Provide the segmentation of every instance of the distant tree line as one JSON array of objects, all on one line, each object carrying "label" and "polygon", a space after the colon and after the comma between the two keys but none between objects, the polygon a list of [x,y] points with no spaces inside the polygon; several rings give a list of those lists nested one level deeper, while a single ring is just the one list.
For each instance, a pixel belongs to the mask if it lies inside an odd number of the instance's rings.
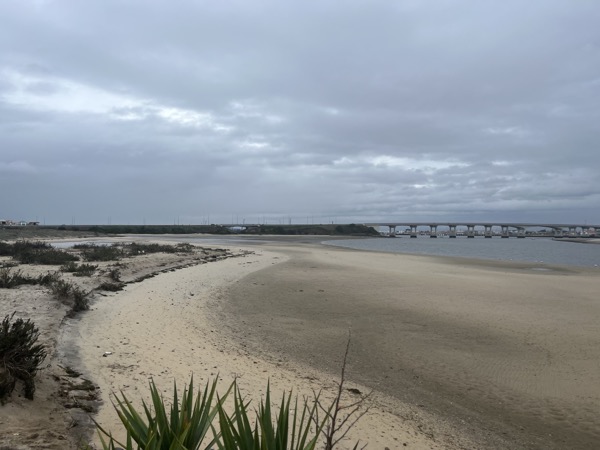
[{"label": "distant tree line", "polygon": [[67,231],[92,232],[100,235],[121,234],[239,234],[301,235],[335,235],[358,236],[379,236],[378,232],[371,227],[358,224],[343,224],[303,225],[299,224],[287,225],[276,225],[265,224],[261,225],[244,227],[234,230],[222,225],[74,225],[44,226],[43,228]]}]

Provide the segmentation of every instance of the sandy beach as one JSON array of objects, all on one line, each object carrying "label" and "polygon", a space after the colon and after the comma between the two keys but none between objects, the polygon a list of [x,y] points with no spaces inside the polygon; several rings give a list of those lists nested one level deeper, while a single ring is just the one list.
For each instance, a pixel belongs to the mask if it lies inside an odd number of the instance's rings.
[{"label": "sandy beach", "polygon": [[[349,329],[353,330],[348,377],[363,393],[374,388],[376,401],[371,413],[358,425],[351,436],[369,443],[370,448],[436,448],[590,448],[599,438],[600,423],[597,419],[600,349],[597,319],[600,307],[596,298],[600,282],[596,271],[503,263],[359,252],[316,245],[279,242],[252,247],[254,255],[165,274],[97,304],[81,321],[84,366],[88,368],[105,392],[122,390],[135,397],[151,376],[168,392],[173,379],[186,380],[192,372],[204,380],[219,373],[224,385],[239,375],[242,388],[251,395],[261,394],[269,377],[276,391],[292,388],[301,394],[322,388],[333,391]],[[114,414],[110,407],[100,410],[100,422],[108,424]],[[99,357],[106,350],[114,353],[108,358]]]},{"label": "sandy beach", "polygon": [[[168,399],[175,379],[181,388],[193,373],[197,385],[219,376],[222,390],[236,377],[242,390],[257,405],[269,381],[275,394],[291,389],[302,397],[320,389],[329,400],[334,394],[349,329],[352,334],[345,387],[373,393],[370,411],[354,428],[341,448],[351,448],[358,438],[372,449],[552,448],[591,449],[600,441],[600,330],[598,326],[600,279],[597,270],[355,251],[284,239],[280,241],[228,245],[230,252],[240,256],[168,271],[96,299],[91,310],[60,328],[57,362],[73,364],[98,386],[101,403],[95,420],[118,436],[122,431],[110,400],[113,392],[123,391],[135,404],[148,397],[148,380],[153,379]],[[346,391],[347,401],[353,401],[352,392]]]},{"label": "sandy beach", "polygon": [[[255,253],[239,258],[234,258],[164,274],[127,288],[125,292],[106,297],[78,322],[76,340],[81,366],[100,387],[104,403],[96,417],[99,423],[119,436],[119,421],[109,401],[110,392],[122,392],[137,403],[148,396],[147,384],[151,378],[162,390],[166,398],[170,398],[174,379],[181,385],[193,374],[195,382],[203,384],[218,376],[223,392],[235,378],[243,392],[257,404],[264,394],[268,381],[277,399],[281,393],[291,390],[300,396],[312,396],[314,391],[322,390],[322,397],[329,403],[335,393],[337,376],[285,357],[277,358],[254,351],[246,342],[233,339],[228,330],[234,322],[226,317],[227,290],[232,285],[244,282],[245,277],[286,261],[288,257],[282,252],[253,249]],[[382,408],[375,408],[357,424],[343,448],[351,447],[356,440],[369,444],[370,448],[399,448],[405,445],[417,449],[442,448],[417,429],[405,426],[402,419]],[[350,381],[346,386],[366,392],[368,388]],[[112,352],[107,358],[102,355],[106,352]]]}]

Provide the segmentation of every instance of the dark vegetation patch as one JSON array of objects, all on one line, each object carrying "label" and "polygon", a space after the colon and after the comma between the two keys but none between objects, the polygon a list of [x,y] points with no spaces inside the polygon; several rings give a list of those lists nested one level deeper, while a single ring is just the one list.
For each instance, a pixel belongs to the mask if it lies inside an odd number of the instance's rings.
[{"label": "dark vegetation patch", "polygon": [[15,260],[23,264],[59,265],[65,264],[71,261],[76,261],[80,260],[77,256],[61,250],[56,249],[47,243],[39,241],[26,241],[24,240],[13,243],[0,242],[0,256],[10,256]]},{"label": "dark vegetation patch", "polygon": [[108,275],[109,279],[115,282],[120,282],[122,273],[119,267],[111,267],[108,272]]},{"label": "dark vegetation patch", "polygon": [[108,281],[100,284],[96,289],[105,291],[114,292],[120,291],[124,288],[125,284],[126,283],[120,282],[108,282]]},{"label": "dark vegetation patch", "polygon": [[12,289],[22,285],[37,285],[48,286],[56,281],[59,277],[58,273],[54,272],[49,272],[45,274],[34,277],[23,275],[22,270],[13,270],[13,267],[2,267],[0,270],[0,288]]},{"label": "dark vegetation patch", "polygon": [[89,293],[74,284],[62,279],[59,279],[49,285],[50,290],[54,297],[62,302],[71,305],[71,313],[75,313],[89,309]]},{"label": "dark vegetation patch", "polygon": [[124,246],[124,252],[130,256],[135,256],[145,254],[159,253],[180,254],[186,254],[193,253],[195,248],[194,246],[188,243],[181,243],[174,245],[166,245],[155,243],[146,244],[142,243],[132,243]]},{"label": "dark vegetation patch", "polygon": [[71,273],[75,276],[86,276],[88,277],[93,275],[95,271],[98,267],[97,265],[87,264],[83,263],[79,265],[72,261],[62,266],[60,270],[63,272]]},{"label": "dark vegetation patch", "polygon": [[15,388],[17,381],[23,382],[23,391],[25,398],[33,400],[35,391],[35,376],[46,356],[46,352],[43,346],[37,343],[39,336],[39,331],[29,319],[25,321],[20,318],[13,321],[14,314],[6,316],[0,325],[0,400],[11,394]]},{"label": "dark vegetation patch", "polygon": [[73,248],[80,251],[83,259],[87,261],[115,261],[120,259],[124,256],[126,256],[122,248],[118,244],[108,245],[82,244],[76,244]]},{"label": "dark vegetation patch", "polygon": [[239,234],[259,234],[282,235],[326,235],[367,236],[379,236],[379,234],[374,228],[359,224],[337,225],[330,224],[328,225],[260,225],[255,227],[250,226],[243,230],[239,231]]},{"label": "dark vegetation patch", "polygon": [[47,226],[43,227],[58,230],[64,232],[76,232],[100,235],[129,234],[232,234],[228,227],[220,225],[62,225],[58,226]]},{"label": "dark vegetation patch", "polygon": [[[76,225],[44,226],[36,227],[37,232],[87,233],[89,235],[140,234],[235,234],[231,229],[223,225],[211,225]],[[371,227],[359,224],[289,224],[285,225],[265,224],[254,226],[250,225],[238,233],[242,234],[265,234],[288,235],[339,235],[362,236],[379,236],[378,232]]]}]

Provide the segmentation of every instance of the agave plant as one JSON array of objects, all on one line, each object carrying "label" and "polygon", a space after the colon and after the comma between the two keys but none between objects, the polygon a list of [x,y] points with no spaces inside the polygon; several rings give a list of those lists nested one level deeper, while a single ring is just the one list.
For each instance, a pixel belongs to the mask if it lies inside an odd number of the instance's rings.
[{"label": "agave plant", "polygon": [[216,390],[217,380],[207,384],[202,394],[194,397],[193,376],[189,385],[185,387],[180,401],[178,396],[176,382],[174,388],[173,402],[169,414],[167,413],[164,400],[160,394],[153,380],[150,383],[152,409],[143,401],[144,415],[139,413],[122,391],[121,398],[114,396],[117,402],[114,406],[127,433],[125,445],[118,441],[108,432],[97,424],[102,444],[104,450],[116,450],[116,444],[126,450],[187,450],[197,450],[202,447],[209,450],[215,443],[219,435],[207,434],[213,429],[212,423],[219,410],[220,404],[229,394],[231,386],[222,399],[213,405]]},{"label": "agave plant", "polygon": [[234,382],[234,409],[233,414],[229,415],[225,412],[221,402],[217,403],[221,438],[215,442],[220,450],[314,450],[316,446],[318,437],[325,423],[314,423],[317,416],[317,401],[310,406],[305,398],[299,408],[298,397],[295,398],[293,409],[291,406],[292,394],[283,395],[278,413],[274,414],[271,406],[270,385],[267,386],[266,399],[261,402],[256,413],[256,419],[253,426],[249,419],[248,403],[244,402],[240,390]]}]

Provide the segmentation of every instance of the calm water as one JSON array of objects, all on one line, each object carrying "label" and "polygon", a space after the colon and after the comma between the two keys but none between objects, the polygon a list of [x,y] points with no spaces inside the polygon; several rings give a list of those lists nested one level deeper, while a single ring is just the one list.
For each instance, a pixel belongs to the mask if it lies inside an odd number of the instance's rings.
[{"label": "calm water", "polygon": [[325,244],[356,249],[389,252],[475,258],[484,259],[530,262],[564,265],[595,267],[600,267],[600,244],[591,244],[556,241],[544,238],[506,239],[494,238],[490,239],[480,238],[469,239],[464,237],[453,239],[443,238],[433,239],[426,237],[415,238],[403,237],[399,238],[378,238],[370,239],[325,241]]}]

